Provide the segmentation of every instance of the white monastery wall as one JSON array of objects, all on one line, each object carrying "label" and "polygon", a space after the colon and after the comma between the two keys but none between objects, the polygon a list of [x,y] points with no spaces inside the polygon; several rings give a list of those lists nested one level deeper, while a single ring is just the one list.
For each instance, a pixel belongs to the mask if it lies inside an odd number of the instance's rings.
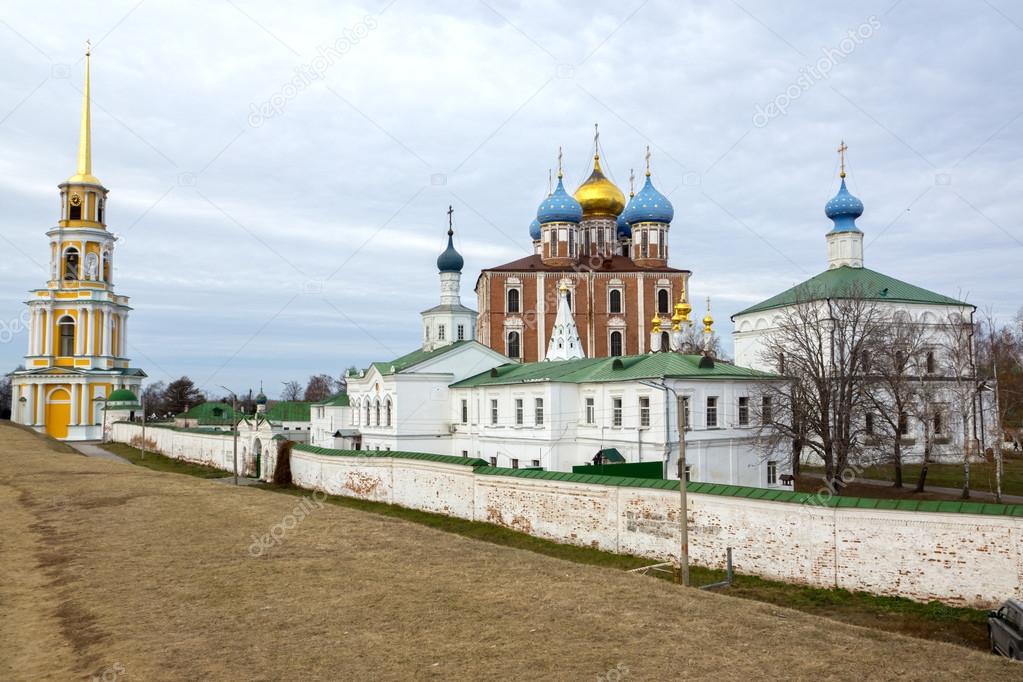
[{"label": "white monastery wall", "polygon": [[[690,553],[695,564],[723,568],[727,547],[732,547],[737,572],[797,583],[978,607],[988,607],[1023,591],[1023,517],[851,508],[834,508],[720,495],[689,493]],[[297,448],[290,454],[294,485],[333,494],[390,503],[499,525],[552,540],[663,560],[679,554],[678,491],[653,488],[629,487],[477,473],[470,466],[402,458],[314,454]],[[163,455],[211,464],[230,462],[230,437],[147,428]],[[115,424],[114,440],[128,442],[140,429],[132,424]],[[265,472],[272,472],[273,454],[267,454]]]}]

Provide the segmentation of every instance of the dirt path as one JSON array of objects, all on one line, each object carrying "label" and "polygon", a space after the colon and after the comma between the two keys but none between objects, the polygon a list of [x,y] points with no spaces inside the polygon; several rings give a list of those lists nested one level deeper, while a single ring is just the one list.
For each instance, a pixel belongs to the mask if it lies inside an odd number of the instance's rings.
[{"label": "dirt path", "polygon": [[[336,506],[319,507],[311,497],[303,499],[46,450],[33,435],[0,425],[0,645],[0,680],[83,679],[108,671],[107,680],[490,679],[783,679],[844,680],[1021,679],[1022,666],[947,644],[917,640],[848,626],[773,606],[680,588],[649,578],[569,563]],[[279,541],[253,545],[254,539],[286,527]]]}]

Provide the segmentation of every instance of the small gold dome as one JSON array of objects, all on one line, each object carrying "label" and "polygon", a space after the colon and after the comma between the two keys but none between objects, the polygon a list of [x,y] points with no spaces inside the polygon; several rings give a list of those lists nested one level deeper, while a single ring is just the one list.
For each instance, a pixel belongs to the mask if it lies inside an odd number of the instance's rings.
[{"label": "small gold dome", "polygon": [[582,207],[584,217],[598,215],[616,217],[622,212],[626,203],[624,194],[603,174],[599,160],[599,155],[594,155],[594,169],[589,178],[581,184],[574,194],[574,198],[579,202]]}]

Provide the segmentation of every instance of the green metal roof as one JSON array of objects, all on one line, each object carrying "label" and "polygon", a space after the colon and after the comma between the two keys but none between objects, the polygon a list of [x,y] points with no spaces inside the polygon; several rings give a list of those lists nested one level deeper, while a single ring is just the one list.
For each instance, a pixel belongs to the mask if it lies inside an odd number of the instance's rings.
[{"label": "green metal roof", "polygon": [[869,269],[841,266],[821,273],[785,291],[737,313],[731,317],[792,305],[800,301],[862,296],[870,300],[915,303],[965,306],[969,304],[913,285]]},{"label": "green metal roof", "polygon": [[509,363],[452,384],[453,388],[545,382],[566,383],[589,383],[664,378],[707,379],[762,379],[781,378],[773,374],[736,366],[719,360],[714,362],[714,368],[702,368],[698,365],[703,356],[672,353],[655,353],[609,358],[589,358],[561,361],[544,361],[532,363]]},{"label": "green metal roof", "polygon": [[182,418],[192,419],[196,419],[200,425],[211,424],[232,424],[237,420],[230,404],[218,402],[204,402],[191,408],[178,416]]},{"label": "green metal roof", "polygon": [[475,342],[470,340],[462,340],[428,351],[418,349],[389,362],[375,362],[370,364],[382,374],[391,374],[401,372],[425,361],[445,354],[466,344]]},{"label": "green metal roof", "polygon": [[137,397],[130,389],[117,389],[110,394],[107,399],[108,402],[139,402]]},{"label": "green metal roof", "polygon": [[486,466],[487,462],[481,459],[427,453],[381,450],[343,450],[317,447],[306,444],[296,444],[292,449],[319,455],[347,457],[393,458],[417,460],[474,467]]},{"label": "green metal roof", "polygon": [[321,406],[338,406],[345,407],[350,406],[350,402],[348,394],[345,392],[340,392],[322,401],[314,404]]},{"label": "green metal roof", "polygon": [[312,403],[303,401],[278,401],[269,406],[266,412],[266,417],[272,421],[277,422],[306,422],[310,421],[310,410]]}]

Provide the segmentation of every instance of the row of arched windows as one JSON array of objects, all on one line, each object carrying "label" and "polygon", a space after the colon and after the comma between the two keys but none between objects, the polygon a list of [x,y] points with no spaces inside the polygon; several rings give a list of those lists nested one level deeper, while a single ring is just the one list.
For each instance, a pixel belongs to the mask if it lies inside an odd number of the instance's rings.
[{"label": "row of arched windows", "polygon": [[66,281],[73,281],[82,279],[89,280],[98,280],[110,283],[111,253],[105,250],[99,257],[92,253],[85,257],[84,264],[78,248],[74,246],[69,246],[64,250],[61,260],[61,269],[60,278]]},{"label": "row of arched windows", "polygon": [[379,399],[373,400],[368,399],[361,403],[357,403],[352,411],[352,426],[384,426],[389,427],[392,425],[393,413],[393,405],[390,397],[387,397],[382,403]]}]

